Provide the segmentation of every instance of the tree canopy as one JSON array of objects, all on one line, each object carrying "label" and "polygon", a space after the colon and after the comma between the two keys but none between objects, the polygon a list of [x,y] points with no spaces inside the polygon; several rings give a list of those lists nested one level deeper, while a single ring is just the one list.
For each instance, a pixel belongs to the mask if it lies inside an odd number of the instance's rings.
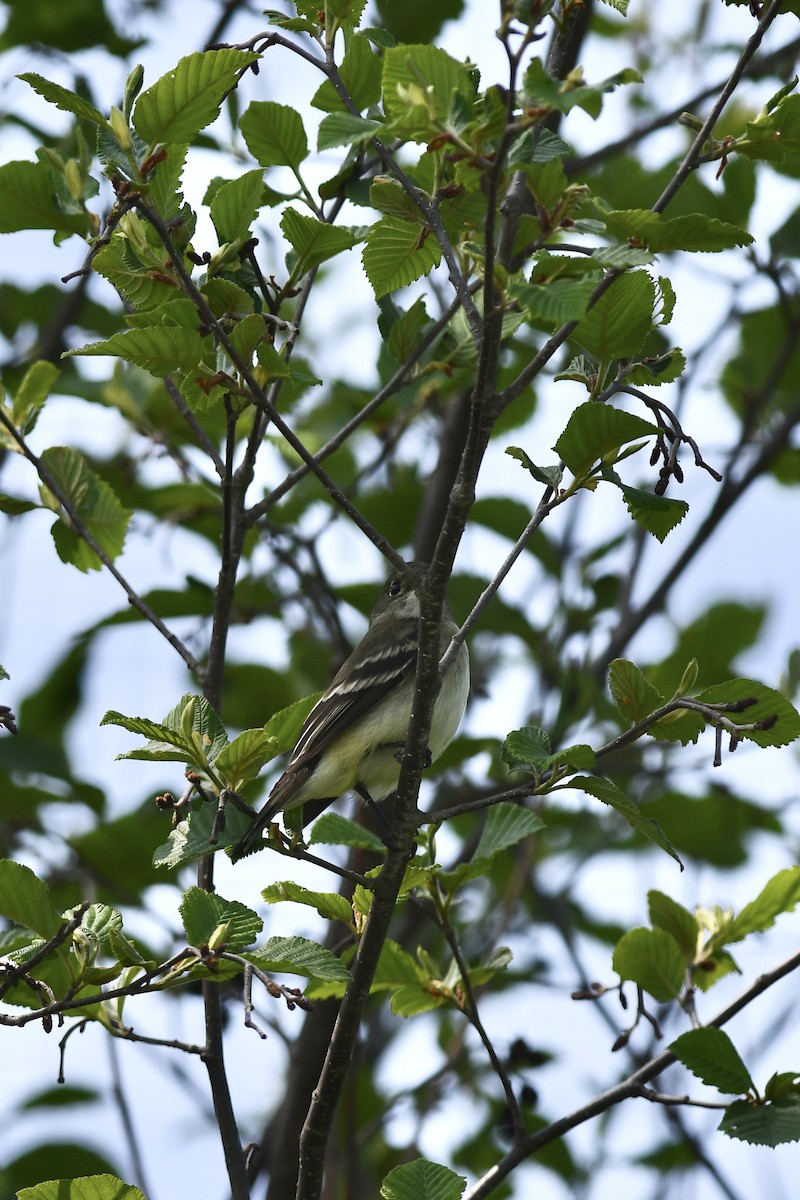
[{"label": "tree canopy", "polygon": [[[796,970],[798,685],[792,553],[798,482],[800,173],[797,1],[698,4],[685,13],[626,0],[294,1],[260,15],[237,1],[207,5],[202,29],[172,0],[151,0],[124,24],[109,4],[11,5],[0,44],[10,88],[0,169],[0,226],[8,262],[0,287],[0,516],[8,629],[0,657],[0,1026],[14,1063],[8,1113],[21,1140],[0,1168],[4,1194],[30,1200],[169,1196],[188,1186],[244,1198],[448,1200],[530,1196],[676,1196],[690,1171],[702,1196],[744,1196],[800,1135],[800,1070],[792,976]],[[383,577],[410,559],[423,563],[414,702],[386,831],[369,808],[335,803],[302,834],[274,823],[256,854],[235,856],[314,703],[363,632]],[[431,766],[427,742],[440,682],[465,641],[471,653],[471,701],[460,734]],[[460,627],[442,658],[438,627],[448,597]],[[87,1030],[110,1051],[106,1071],[72,1034]],[[167,1141],[173,1090],[186,1140]],[[115,1134],[88,1136],[96,1113],[113,1113]]]}]

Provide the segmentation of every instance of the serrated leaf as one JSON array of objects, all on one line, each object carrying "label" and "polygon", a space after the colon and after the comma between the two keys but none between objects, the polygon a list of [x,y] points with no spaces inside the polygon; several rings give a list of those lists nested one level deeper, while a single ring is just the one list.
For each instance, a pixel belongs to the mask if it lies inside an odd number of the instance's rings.
[{"label": "serrated leaf", "polygon": [[196,860],[218,850],[238,843],[250,827],[253,819],[229,804],[225,814],[225,826],[216,844],[212,845],[210,840],[217,817],[216,807],[212,804],[205,803],[170,830],[167,840],[155,849],[152,862],[155,867],[171,869]]},{"label": "serrated leaf", "polygon": [[541,467],[534,463],[524,449],[516,446],[506,447],[505,453],[520,462],[536,481],[554,489],[559,486],[563,474],[563,470],[560,465]]},{"label": "serrated leaf", "polygon": [[609,230],[622,240],[634,239],[654,252],[667,252],[680,250],[698,252],[717,252],[751,244],[753,240],[751,235],[737,226],[710,216],[694,213],[671,218],[649,210],[602,210],[601,215]]},{"label": "serrated leaf", "polygon": [[612,962],[613,968],[623,980],[630,980],[640,986],[659,1002],[664,1003],[678,998],[685,982],[686,961],[675,939],[663,929],[650,929],[642,927],[630,931],[622,937],[615,947]]},{"label": "serrated leaf", "polygon": [[380,1190],[381,1200],[459,1200],[465,1190],[467,1181],[446,1167],[423,1159],[419,1159],[395,1168],[386,1176]]},{"label": "serrated leaf", "polygon": [[158,377],[164,377],[177,371],[190,371],[197,368],[210,341],[205,341],[197,331],[175,326],[154,326],[134,329],[113,335],[105,341],[93,343],[65,352],[64,357],[77,356],[109,356],[118,357],[143,368]]},{"label": "serrated leaf", "polygon": [[236,953],[253,943],[263,928],[263,921],[254,911],[237,901],[227,901],[217,894],[208,892],[198,887],[191,887],[183,895],[179,909],[189,945],[197,947],[206,945],[218,926],[226,925],[225,948]]},{"label": "serrated leaf", "polygon": [[512,732],[506,737],[501,754],[503,761],[515,770],[520,767],[531,768],[538,771],[543,770],[550,758],[551,746],[549,735],[539,727],[527,726]]},{"label": "serrated leaf", "polygon": [[403,288],[431,271],[441,261],[441,250],[436,239],[420,226],[391,217],[384,217],[370,228],[362,256],[364,269],[377,299],[391,292]]},{"label": "serrated leaf", "polygon": [[745,678],[737,678],[713,686],[698,694],[695,699],[706,704],[734,703],[743,699],[753,699],[757,702],[740,712],[727,712],[725,716],[738,726],[775,720],[767,729],[742,730],[741,737],[763,747],[788,745],[800,736],[800,715],[792,704],[779,692],[759,682]]},{"label": "serrated leaf", "polygon": [[358,144],[371,138],[381,127],[380,122],[354,115],[348,112],[333,112],[322,119],[318,132],[317,148],[320,152],[337,146]]},{"label": "serrated leaf", "polygon": [[658,432],[657,427],[637,416],[605,404],[599,404],[593,401],[586,401],[575,409],[554,448],[575,476],[582,476],[600,459],[612,452],[617,451],[625,444]]},{"label": "serrated leaf", "polygon": [[282,215],[280,223],[285,236],[297,253],[303,271],[309,271],[323,262],[352,247],[362,240],[360,235],[352,231],[307,217],[288,207]]},{"label": "serrated leaf", "polygon": [[609,805],[622,815],[636,831],[668,853],[679,865],[683,871],[683,863],[657,821],[644,815],[641,809],[622,792],[611,780],[597,776],[575,776],[566,786],[579,789]]},{"label": "serrated leaf", "polygon": [[48,885],[26,866],[9,859],[0,859],[0,912],[5,918],[37,933],[46,940],[54,936],[60,928],[62,921],[52,902]]},{"label": "serrated leaf", "polygon": [[106,120],[100,111],[91,103],[79,95],[33,72],[25,72],[16,76],[26,82],[40,95],[46,100],[61,110],[99,124],[105,124]]},{"label": "serrated leaf", "polygon": [[636,270],[627,272],[616,279],[580,321],[570,336],[599,361],[607,362],[616,358],[635,358],[640,354],[645,338],[653,326],[653,316],[656,300],[656,292],[654,282],[646,272]]},{"label": "serrated leaf", "polygon": [[250,151],[263,168],[285,165],[297,170],[308,154],[308,145],[301,115],[291,107],[271,101],[253,101],[243,113],[240,123],[240,129]]},{"label": "serrated leaf", "polygon": [[429,322],[429,318],[423,297],[419,297],[407,311],[401,314],[392,326],[386,341],[386,348],[397,363],[405,363],[415,351],[421,339],[422,334]]},{"label": "serrated leaf", "polygon": [[37,360],[27,369],[15,394],[12,407],[12,422],[23,435],[30,433],[35,426],[39,413],[60,375],[60,369],[50,362],[45,360]]},{"label": "serrated leaf", "polygon": [[197,134],[217,117],[224,97],[235,85],[241,72],[260,57],[254,53],[227,47],[222,49],[197,52],[181,59],[175,67],[139,96],[134,107],[133,121],[136,131],[149,147],[159,143],[191,143]]},{"label": "serrated leaf", "polygon": [[229,243],[246,237],[261,205],[264,188],[263,173],[260,169],[256,168],[222,185],[215,193],[210,205],[210,211],[220,244]]},{"label": "serrated leaf", "polygon": [[522,306],[527,319],[537,325],[542,324],[553,329],[567,322],[580,319],[586,313],[599,273],[595,277],[576,279],[556,279],[544,284],[538,283],[519,285],[514,289],[514,295]]},{"label": "serrated leaf", "polygon": [[689,505],[684,501],[666,497],[619,483],[627,510],[638,525],[662,542],[666,537],[683,519],[689,511]]},{"label": "serrated leaf", "polygon": [[625,372],[625,382],[641,387],[646,386],[658,386],[675,381],[682,375],[686,367],[686,358],[681,348],[675,347],[665,354],[649,358],[645,358],[631,365]]},{"label": "serrated leaf", "polygon": [[779,872],[769,880],[756,899],[746,905],[725,930],[725,944],[741,940],[750,933],[764,931],[772,926],[777,916],[785,912],[793,911],[800,900],[800,867],[790,867]]},{"label": "serrated leaf", "polygon": [[609,665],[609,686],[613,700],[623,717],[635,724],[664,704],[664,698],[646,678],[640,669],[628,660],[616,659]]},{"label": "serrated leaf", "polygon": [[379,837],[360,824],[336,813],[326,812],[315,821],[312,827],[308,844],[344,845],[372,851],[382,856],[386,854],[386,847]]},{"label": "serrated leaf", "polygon": [[[381,58],[372,51],[367,38],[360,32],[348,38],[346,51],[339,68],[339,76],[352,104],[360,111],[372,106],[379,100],[381,87]],[[345,102],[330,80],[324,80],[310,102],[314,107],[325,112],[337,112],[345,109]]]},{"label": "serrated leaf", "polygon": [[143,751],[133,751],[119,757],[189,762],[202,770],[207,763],[212,763],[228,743],[227,734],[216,712],[204,697],[186,693],[160,723],[147,718],[131,717],[109,709],[102,719],[100,725],[113,724],[150,739]]},{"label": "serrated leaf", "polygon": [[345,897],[337,893],[313,891],[291,881],[281,881],[270,885],[261,892],[262,898],[269,904],[290,901],[314,908],[326,920],[339,920],[349,927],[353,927],[353,917],[351,905]]},{"label": "serrated leaf", "polygon": [[406,222],[412,222],[421,228],[422,215],[418,206],[402,185],[395,180],[385,176],[377,176],[371,185],[369,195],[370,203],[373,208],[387,216],[395,217]]},{"label": "serrated leaf", "polygon": [[771,1103],[758,1105],[745,1100],[734,1101],[728,1108],[718,1128],[728,1136],[755,1145],[775,1146],[800,1140],[800,1102],[793,1098],[777,1100]]},{"label": "serrated leaf", "polygon": [[[59,489],[59,495],[56,499],[60,512],[61,498],[69,505],[75,516],[105,554],[113,561],[122,552],[128,527],[132,514],[122,506],[110,486],[92,472],[78,452],[68,447],[51,447],[41,454],[41,463]],[[59,556],[65,562],[70,563],[82,571],[99,570],[103,564],[95,552],[71,525],[72,517],[66,515],[53,525],[52,533]],[[43,500],[47,496],[42,485]]]},{"label": "serrated leaf", "polygon": [[97,253],[93,261],[93,268],[116,288],[120,295],[138,310],[152,309],[156,305],[167,303],[180,295],[176,280],[173,284],[169,272],[150,270],[136,256],[125,237],[114,235],[109,244]]},{"label": "serrated leaf", "polygon": [[478,845],[471,860],[473,864],[485,862],[545,827],[544,822],[538,816],[527,809],[511,803],[503,802],[490,807]]},{"label": "serrated leaf", "polygon": [[696,952],[700,927],[696,917],[672,898],[657,890],[649,890],[648,895],[648,914],[652,925],[671,934],[688,960],[692,959]]},{"label": "serrated leaf", "polygon": [[575,107],[580,107],[596,120],[602,110],[603,96],[621,85],[643,82],[637,70],[628,67],[595,84],[587,85],[582,82],[582,72],[579,68],[571,74],[567,82],[548,76],[544,64],[538,59],[533,59],[525,75],[524,86],[527,102],[533,106],[544,106],[565,114]]},{"label": "serrated leaf", "polygon": [[457,61],[443,50],[432,45],[418,44],[403,44],[385,51],[383,62],[382,87],[385,111],[391,122],[392,130],[413,140],[426,140],[434,132],[439,132],[435,121],[446,119],[451,109],[454,94],[458,94],[468,103],[475,101],[476,79],[464,64]]},{"label": "serrated leaf", "polygon": [[328,949],[306,938],[296,937],[272,937],[260,948],[243,956],[266,973],[277,972],[301,975],[308,978],[337,983],[347,983],[352,976],[342,961]]},{"label": "serrated leaf", "polygon": [[706,1027],[689,1031],[670,1043],[669,1049],[691,1072],[709,1086],[717,1088],[720,1092],[741,1095],[754,1087],[751,1077],[727,1033],[715,1027]]},{"label": "serrated leaf", "polygon": [[244,784],[257,777],[264,765],[275,757],[278,752],[275,740],[262,729],[252,729],[244,731],[224,747],[214,761],[215,770],[232,791],[238,791]]},{"label": "serrated leaf", "polygon": [[0,165],[0,234],[33,229],[52,230],[56,235],[56,240],[74,234],[88,237],[94,232],[90,217],[70,195],[62,177],[41,162],[13,161]]},{"label": "serrated leaf", "polygon": [[17,1200],[147,1200],[137,1187],[123,1183],[117,1176],[108,1173],[77,1178],[49,1180],[30,1187],[24,1187],[16,1193]]},{"label": "serrated leaf", "polygon": [[764,1095],[767,1100],[773,1100],[791,1097],[795,1100],[800,1100],[800,1074],[794,1071],[774,1073],[764,1088]]}]

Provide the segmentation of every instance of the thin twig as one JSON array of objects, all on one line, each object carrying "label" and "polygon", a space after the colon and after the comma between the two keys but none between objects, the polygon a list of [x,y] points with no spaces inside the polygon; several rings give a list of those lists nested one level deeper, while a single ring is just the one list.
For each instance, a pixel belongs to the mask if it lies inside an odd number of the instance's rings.
[{"label": "thin twig", "polygon": [[191,672],[198,678],[202,678],[203,670],[201,665],[188,648],[164,623],[121,573],[81,520],[74,507],[39,457],[34,454],[5,413],[0,408],[0,421],[17,444],[25,458],[32,464],[41,481],[56,498],[69,518],[72,529],[90,548],[123,589],[129,601],[162,635],[181,657]]},{"label": "thin twig", "polygon": [[[520,1144],[514,1146],[479,1180],[464,1193],[463,1200],[482,1200],[494,1191],[516,1166],[548,1145],[561,1139],[566,1133],[605,1112],[627,1099],[640,1094],[641,1088],[677,1061],[673,1052],[664,1051],[636,1070],[628,1077],[574,1111],[533,1134],[526,1136]],[[769,972],[762,975],[735,1001],[719,1013],[709,1024],[720,1029],[755,999],[788,975],[800,969],[800,952],[797,952]]]}]

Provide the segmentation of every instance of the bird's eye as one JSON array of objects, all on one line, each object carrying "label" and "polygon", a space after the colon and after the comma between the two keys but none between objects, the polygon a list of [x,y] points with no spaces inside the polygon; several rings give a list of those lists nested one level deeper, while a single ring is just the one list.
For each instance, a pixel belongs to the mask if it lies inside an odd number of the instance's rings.
[{"label": "bird's eye", "polygon": [[388,583],[387,592],[390,598],[395,598],[402,592],[402,582],[398,579],[393,579]]}]

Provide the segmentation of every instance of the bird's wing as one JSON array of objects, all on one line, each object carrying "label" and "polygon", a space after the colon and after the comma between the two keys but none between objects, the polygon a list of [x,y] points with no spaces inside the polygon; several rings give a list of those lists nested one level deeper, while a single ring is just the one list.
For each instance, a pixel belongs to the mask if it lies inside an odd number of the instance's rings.
[{"label": "bird's wing", "polygon": [[396,624],[392,632],[391,645],[383,645],[380,629],[370,629],[356,650],[344,664],[309,715],[301,731],[287,770],[292,772],[318,759],[332,743],[403,681],[416,667],[418,647],[418,624],[415,620]]}]

